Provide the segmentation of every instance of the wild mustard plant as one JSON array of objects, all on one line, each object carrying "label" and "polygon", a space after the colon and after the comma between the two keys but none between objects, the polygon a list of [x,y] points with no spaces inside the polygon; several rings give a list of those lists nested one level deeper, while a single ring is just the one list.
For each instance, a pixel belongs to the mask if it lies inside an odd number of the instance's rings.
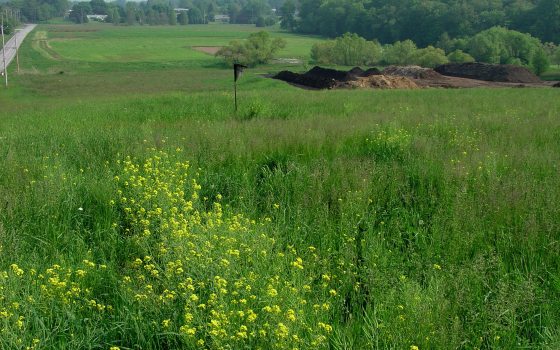
[{"label": "wild mustard plant", "polygon": [[181,149],[171,154],[153,149],[152,156],[142,162],[128,158],[124,160],[122,174],[115,177],[120,187],[115,204],[123,214],[123,220],[119,225],[143,254],[131,258],[127,267],[128,275],[122,278],[126,297],[136,301],[142,314],[160,318],[161,330],[180,333],[183,344],[215,348],[294,348],[325,347],[332,330],[329,319],[331,306],[338,302],[335,284],[320,279],[323,262],[317,254],[301,254],[293,247],[280,248],[273,237],[267,233],[268,225],[249,219],[222,206],[219,194],[211,204],[200,198],[196,173],[188,162],[180,161]]}]

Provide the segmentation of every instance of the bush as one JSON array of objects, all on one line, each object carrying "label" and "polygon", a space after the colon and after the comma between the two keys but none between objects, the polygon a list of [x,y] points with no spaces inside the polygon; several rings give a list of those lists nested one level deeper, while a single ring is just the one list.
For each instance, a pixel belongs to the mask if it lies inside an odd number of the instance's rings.
[{"label": "bush", "polygon": [[328,42],[314,44],[311,49],[311,58],[315,63],[322,64],[327,64],[334,63],[334,55],[333,55],[335,43],[334,41],[326,41]]},{"label": "bush", "polygon": [[445,54],[444,50],[430,46],[422,49],[416,50],[413,55],[413,59],[414,63],[420,66],[424,67],[433,68],[440,65],[450,62],[449,61]]},{"label": "bush", "polygon": [[467,50],[477,61],[498,64],[505,64],[513,61],[520,62],[524,65],[530,65],[533,57],[536,52],[541,49],[542,44],[539,40],[531,36],[531,35],[500,27],[494,27],[477,34],[470,39],[467,46]]},{"label": "bush", "polygon": [[461,50],[456,50],[447,55],[448,60],[453,63],[461,63],[474,62],[475,60],[472,56],[467,53],[466,53]]},{"label": "bush", "polygon": [[403,41],[398,41],[391,45],[385,45],[383,53],[383,62],[390,65],[409,65],[414,63],[414,56],[417,49],[416,45],[413,41],[409,40]]},{"label": "bush", "polygon": [[356,34],[347,33],[342,36],[330,41],[313,45],[311,52],[311,57],[315,62],[325,64],[356,65],[373,65],[378,63],[381,57],[381,46],[376,41],[368,41]]},{"label": "bush", "polygon": [[217,57],[222,57],[228,65],[232,65],[236,63],[244,64],[250,66],[254,66],[258,64],[264,64],[269,62],[277,51],[285,47],[286,43],[284,39],[279,38],[271,39],[269,32],[261,31],[256,33],[251,34],[246,41],[239,41],[237,40],[231,41],[229,45],[219,50],[216,54]]}]

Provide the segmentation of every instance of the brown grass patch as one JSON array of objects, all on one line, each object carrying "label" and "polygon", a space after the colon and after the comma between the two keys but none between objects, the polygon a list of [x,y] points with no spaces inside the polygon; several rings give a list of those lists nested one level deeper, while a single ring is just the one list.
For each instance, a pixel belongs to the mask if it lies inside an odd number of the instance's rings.
[{"label": "brown grass patch", "polygon": [[191,48],[197,51],[212,55],[214,55],[223,47],[221,46],[192,46]]}]

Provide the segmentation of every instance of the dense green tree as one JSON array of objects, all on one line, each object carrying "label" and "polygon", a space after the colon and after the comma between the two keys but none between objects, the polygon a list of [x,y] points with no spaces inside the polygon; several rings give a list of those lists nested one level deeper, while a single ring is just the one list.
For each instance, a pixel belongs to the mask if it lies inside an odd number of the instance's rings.
[{"label": "dense green tree", "polygon": [[269,33],[264,31],[251,34],[245,41],[233,40],[229,45],[219,50],[216,54],[217,57],[222,57],[227,64],[239,63],[251,66],[268,63],[275,53],[286,45],[285,39],[278,38],[272,39]]},{"label": "dense green tree", "polygon": [[79,2],[74,4],[71,10],[70,17],[70,19],[74,21],[76,23],[87,23],[88,21],[87,15],[92,13],[92,11],[91,6],[89,2]]},{"label": "dense green tree", "polygon": [[173,9],[169,9],[168,14],[168,20],[170,25],[176,25],[177,23],[177,15]]},{"label": "dense green tree", "polygon": [[281,20],[280,24],[281,28],[289,30],[294,30],[296,23],[295,17],[296,9],[296,5],[294,0],[286,0],[280,9]]},{"label": "dense green tree", "polygon": [[90,2],[91,10],[93,14],[102,15],[107,15],[108,13],[108,7],[104,0],[91,0]]},{"label": "dense green tree", "polygon": [[511,30],[501,27],[495,27],[476,34],[470,39],[467,48],[468,53],[474,57],[478,61],[501,64],[520,62],[521,64],[530,65],[534,54],[541,49],[542,43],[538,40],[530,35]]},{"label": "dense green tree", "polygon": [[530,32],[544,41],[549,41],[560,42],[560,0],[540,0],[533,11],[533,17],[535,21],[534,25],[530,28]]},{"label": "dense green tree", "polygon": [[383,60],[386,64],[403,65],[408,65],[414,63],[414,55],[417,49],[416,45],[413,41],[409,40],[403,41],[398,41],[391,45],[385,45],[383,53]]},{"label": "dense green tree", "polygon": [[[530,32],[549,41],[560,41],[560,0],[402,0],[398,1],[382,0],[300,0],[299,13],[300,18],[296,27],[297,31],[335,37],[347,32],[353,32],[367,39],[376,39],[383,43],[389,43],[411,39],[421,47],[441,41],[441,36],[446,32],[449,39],[470,36],[495,26],[507,26],[512,29],[518,29]],[[448,53],[454,50],[444,48]]]},{"label": "dense green tree", "polygon": [[7,6],[2,6],[4,5],[0,4],[0,12],[3,16],[3,26],[4,34],[11,34],[14,30],[19,24],[18,20],[12,8]]},{"label": "dense green tree", "polygon": [[188,24],[188,16],[186,12],[182,11],[183,12],[180,12],[177,18],[177,20],[180,25],[184,25]]},{"label": "dense green tree", "polygon": [[266,25],[265,18],[263,16],[259,16],[261,17],[258,17],[255,23],[256,27],[265,27]]},{"label": "dense green tree", "polygon": [[231,3],[228,7],[228,14],[230,18],[230,23],[239,23],[239,18],[241,11],[241,7],[239,4],[235,3]]},{"label": "dense green tree", "polygon": [[188,20],[189,24],[204,24],[205,20],[202,13],[200,9],[196,7],[194,7],[188,10]]},{"label": "dense green tree", "polygon": [[342,36],[332,41],[314,44],[311,51],[311,57],[315,62],[323,64],[358,65],[375,65],[380,61],[382,52],[381,46],[378,42],[368,41],[356,34],[347,33]]},{"label": "dense green tree", "polygon": [[424,67],[434,68],[435,67],[449,62],[449,60],[445,54],[444,50],[430,46],[416,50],[412,56],[412,60],[414,64]]},{"label": "dense green tree", "polygon": [[131,25],[137,23],[137,19],[136,16],[138,9],[136,3],[132,2],[127,2],[125,6],[126,24]]}]

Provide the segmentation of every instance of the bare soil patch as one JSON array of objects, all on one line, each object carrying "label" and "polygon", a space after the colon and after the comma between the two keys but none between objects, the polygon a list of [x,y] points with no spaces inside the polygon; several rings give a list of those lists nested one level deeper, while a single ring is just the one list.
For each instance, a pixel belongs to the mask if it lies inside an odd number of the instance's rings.
[{"label": "bare soil patch", "polygon": [[58,27],[48,27],[48,31],[51,32],[95,32],[100,31],[97,29],[77,29],[73,26],[69,28],[64,28],[60,26],[56,26]]},{"label": "bare soil patch", "polygon": [[223,47],[221,46],[192,46],[191,48],[197,51],[212,55],[214,55]]},{"label": "bare soil patch", "polygon": [[419,87],[413,80],[407,77],[399,76],[377,75],[373,75],[368,77],[360,77],[347,83],[350,87],[365,88],[392,89],[418,89]]}]

